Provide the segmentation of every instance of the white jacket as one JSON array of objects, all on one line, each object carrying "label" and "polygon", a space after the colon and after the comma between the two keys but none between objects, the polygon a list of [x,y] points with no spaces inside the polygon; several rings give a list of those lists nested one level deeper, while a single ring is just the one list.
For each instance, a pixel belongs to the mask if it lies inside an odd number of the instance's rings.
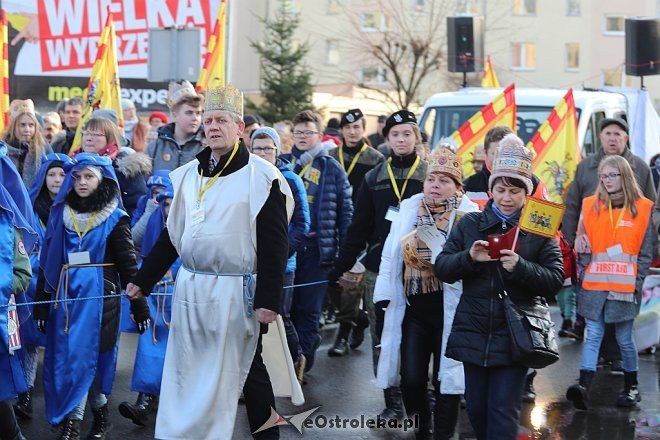
[{"label": "white jacket", "polygon": [[[399,213],[392,223],[390,231],[384,245],[380,267],[374,291],[374,303],[385,300],[390,301],[386,311],[381,341],[381,349],[375,384],[382,389],[397,385],[399,381],[401,330],[407,302],[403,287],[403,256],[401,239],[414,228],[420,202],[423,197],[421,193],[402,201]],[[443,333],[439,377],[442,394],[464,394],[464,375],[462,363],[444,356],[455,313],[462,291],[462,281],[452,284],[443,283],[444,310]],[[464,213],[478,211],[478,206],[463,195],[458,211]]]}]

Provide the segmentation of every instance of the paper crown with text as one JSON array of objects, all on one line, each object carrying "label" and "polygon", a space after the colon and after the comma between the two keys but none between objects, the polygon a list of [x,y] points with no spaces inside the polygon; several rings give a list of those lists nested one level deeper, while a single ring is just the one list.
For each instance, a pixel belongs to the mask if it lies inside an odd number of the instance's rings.
[{"label": "paper crown with text", "polygon": [[433,152],[428,158],[427,174],[434,172],[446,174],[455,180],[460,185],[462,185],[463,175],[461,162],[457,156],[447,147],[442,147],[433,151]]},{"label": "paper crown with text", "polygon": [[169,83],[168,92],[168,98],[167,103],[169,108],[172,109],[183,97],[188,96],[196,96],[197,94],[193,86],[188,80],[183,80],[178,82],[174,81]]},{"label": "paper crown with text", "polygon": [[243,115],[243,93],[232,85],[226,85],[225,87],[217,88],[211,88],[206,91],[205,102],[205,112],[222,111],[230,112],[239,115],[242,119]]}]

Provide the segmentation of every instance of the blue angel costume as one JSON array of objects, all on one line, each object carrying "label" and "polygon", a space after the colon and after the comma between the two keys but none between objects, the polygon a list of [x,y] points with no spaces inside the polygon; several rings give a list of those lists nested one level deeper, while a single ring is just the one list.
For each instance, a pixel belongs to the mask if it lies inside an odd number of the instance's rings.
[{"label": "blue angel costume", "polygon": [[[40,251],[45,237],[45,226],[48,220],[44,212],[41,218],[36,207],[37,199],[42,198],[45,200],[50,199],[46,185],[46,177],[49,170],[55,166],[59,166],[63,168],[65,164],[72,165],[71,158],[67,155],[59,153],[53,153],[45,156],[32,186],[29,190],[29,195],[31,203],[34,208],[33,220],[38,239],[36,244],[30,253],[30,258],[33,276],[29,287],[25,294],[25,298],[29,303],[36,301],[36,293],[39,264]],[[36,325],[32,319],[27,319],[29,314],[30,316],[34,307],[28,306],[23,309],[24,313],[21,320],[21,336],[22,340],[26,345],[39,346],[45,346],[46,342],[46,338],[44,334],[38,330]]]},{"label": "blue angel costume", "polygon": [[170,170],[162,169],[154,171],[152,175],[147,180],[147,193],[140,197],[135,210],[132,215],[131,226],[135,225],[145,212],[147,203],[153,196],[154,188],[159,187],[163,188],[164,190],[171,189],[172,184],[169,176]]},{"label": "blue angel costume", "polygon": [[[40,267],[43,274],[43,289],[38,289],[37,294],[59,300],[45,314],[41,306],[35,307],[35,319],[47,319],[47,342],[44,363],[44,385],[47,419],[52,424],[61,423],[83,400],[95,379],[102,394],[110,394],[113,385],[118,349],[119,286],[125,286],[135,274],[137,268],[130,231],[128,214],[123,210],[116,176],[110,158],[81,152],[73,160],[73,164],[65,167],[67,174],[52,207],[40,261]],[[88,167],[93,167],[101,172],[102,178],[97,189],[87,198],[79,198],[73,189],[74,174]],[[147,302],[140,302],[145,308]]]},{"label": "blue angel costume", "polygon": [[[27,391],[27,386],[20,359],[15,353],[10,354],[9,346],[10,331],[16,328],[10,329],[8,310],[9,302],[14,289],[14,268],[15,240],[16,230],[23,238],[23,245],[22,252],[27,253],[32,247],[37,239],[32,222],[32,211],[27,192],[15,167],[11,161],[6,155],[6,146],[0,142],[0,268],[0,333],[0,402],[14,397],[18,394]],[[17,295],[16,302],[20,302],[21,295]]]},{"label": "blue angel costume", "polygon": [[[159,395],[171,316],[171,295],[174,290],[174,282],[182,261],[178,258],[163,278],[154,288],[152,294],[147,299],[150,309],[150,313],[153,319],[151,331],[143,333],[139,338],[133,372],[131,389],[136,392]],[[169,189],[157,196],[159,207],[150,217],[141,250],[142,258],[147,256],[155,244],[161,232],[166,226],[167,217],[165,213],[164,200],[173,198],[173,191]]]}]

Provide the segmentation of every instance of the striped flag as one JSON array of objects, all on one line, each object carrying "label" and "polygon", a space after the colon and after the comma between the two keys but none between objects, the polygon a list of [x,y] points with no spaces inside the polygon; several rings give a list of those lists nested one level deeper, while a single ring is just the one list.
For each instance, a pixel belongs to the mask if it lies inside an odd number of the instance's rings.
[{"label": "striped flag", "polygon": [[20,326],[19,321],[14,294],[10,294],[7,311],[8,315],[8,331],[9,353],[12,354],[16,350],[21,349],[21,343],[19,327]]},{"label": "striped flag", "polygon": [[572,88],[568,91],[551,112],[548,118],[540,127],[526,146],[536,154],[533,164],[533,172],[545,183],[551,201],[563,203],[570,184],[574,178],[577,165],[580,159],[580,148],[578,143],[577,126],[577,115]]},{"label": "striped flag", "polygon": [[515,85],[512,83],[490,103],[485,106],[475,114],[456,131],[450,136],[458,146],[457,155],[462,159],[464,179],[474,174],[474,169],[472,165],[472,159],[477,145],[483,144],[487,131],[496,126],[507,126],[515,131],[516,124]]},{"label": "striped flag", "polygon": [[500,84],[493,67],[491,57],[487,56],[481,83],[481,87],[486,88],[499,88]]},{"label": "striped flag", "polygon": [[213,31],[209,36],[206,48],[206,52],[203,58],[203,66],[199,76],[195,87],[197,92],[201,92],[206,90],[210,87],[223,87],[225,84],[225,65],[226,41],[225,37],[226,25],[226,12],[227,0],[222,0],[219,7],[217,19],[215,23]]},{"label": "striped flag", "polygon": [[80,148],[82,128],[90,118],[93,111],[100,108],[114,110],[117,114],[119,121],[118,126],[123,128],[123,114],[121,104],[121,94],[118,70],[116,43],[116,35],[113,17],[108,8],[106,21],[97,46],[97,54],[85,94],[85,106],[69,155]]},{"label": "striped flag", "polygon": [[2,64],[0,68],[2,69],[2,87],[0,91],[0,133],[5,131],[9,124],[9,108],[10,104],[9,93],[9,73],[8,50],[8,27],[7,14],[4,9],[0,9],[0,41],[2,57]]}]

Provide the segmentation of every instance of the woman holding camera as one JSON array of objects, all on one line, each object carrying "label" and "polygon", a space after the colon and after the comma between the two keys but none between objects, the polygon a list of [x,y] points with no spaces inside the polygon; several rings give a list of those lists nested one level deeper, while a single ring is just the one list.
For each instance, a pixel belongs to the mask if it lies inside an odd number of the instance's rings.
[{"label": "woman holding camera", "polygon": [[[457,308],[446,350],[447,357],[463,362],[465,375],[465,396],[468,415],[478,440],[512,440],[517,439],[522,388],[528,368],[513,361],[503,304],[499,296],[505,289],[514,303],[532,305],[544,297],[553,297],[562,286],[564,278],[561,252],[555,238],[546,238],[516,230],[527,195],[532,194],[532,155],[517,136],[511,134],[503,138],[492,166],[489,187],[492,197],[482,212],[467,214],[453,229],[441,253],[435,261],[435,275],[446,284],[463,280],[463,293]],[[490,257],[488,235],[508,233],[518,234],[512,241],[512,248],[501,249],[495,259]]]}]

